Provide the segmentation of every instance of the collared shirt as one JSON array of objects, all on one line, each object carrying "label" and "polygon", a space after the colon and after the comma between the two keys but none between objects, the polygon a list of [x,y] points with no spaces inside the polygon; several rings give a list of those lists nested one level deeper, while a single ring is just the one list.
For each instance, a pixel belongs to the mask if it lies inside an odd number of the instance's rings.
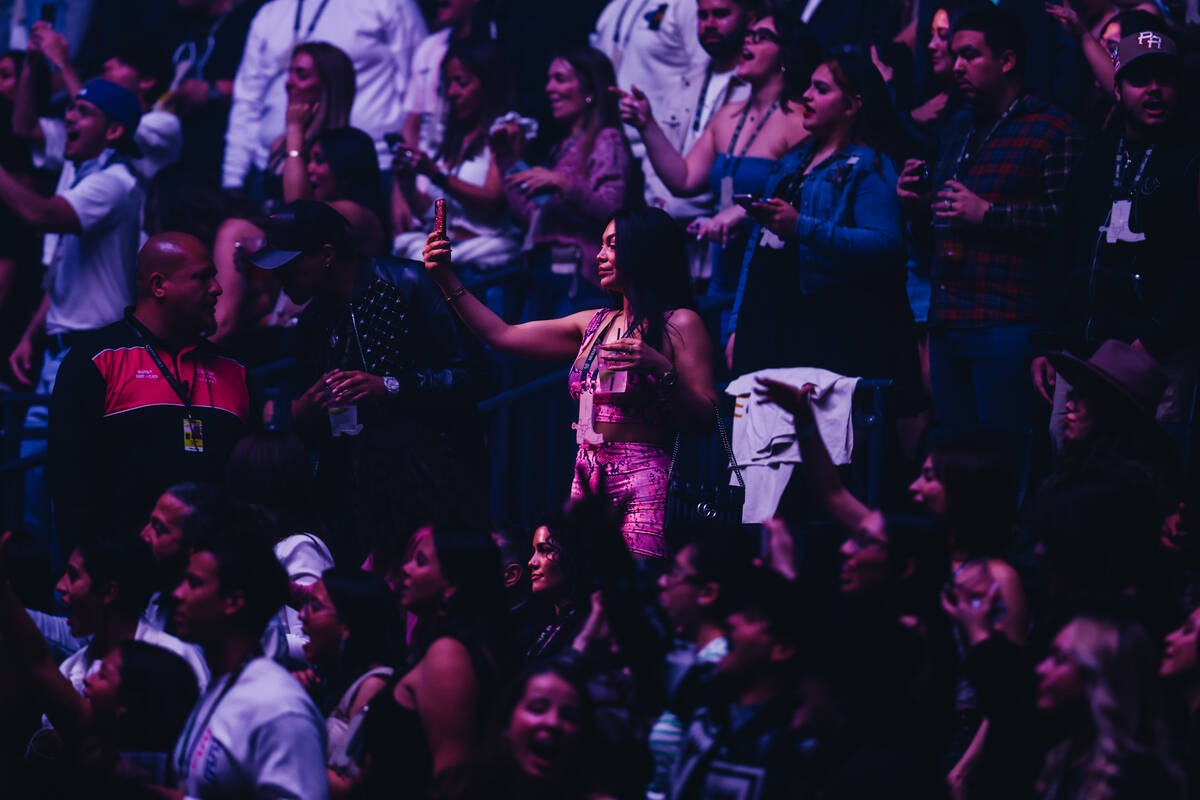
[{"label": "collared shirt", "polygon": [[65,125],[43,118],[44,147],[34,154],[35,165],[49,168],[62,167],[55,194],[67,201],[78,217],[81,227],[81,234],[46,234],[43,246],[43,263],[50,271],[50,306],[46,320],[46,333],[51,334],[100,328],[121,318],[124,308],[132,302],[144,195],[137,179],[125,161],[110,149],[79,165],[64,159],[66,139]]},{"label": "collared shirt", "polygon": [[357,88],[349,124],[369,134],[375,142],[382,169],[390,167],[391,155],[382,136],[402,126],[402,100],[409,78],[413,51],[427,33],[423,18],[414,0],[328,0],[318,18],[323,0],[303,0],[299,28],[293,41],[298,0],[273,0],[262,7],[253,20],[235,82],[224,157],[223,186],[240,189],[252,165],[265,169],[273,142],[285,132],[286,91],[285,85],[291,50],[303,41],[327,42],[343,50],[354,65]]},{"label": "collared shirt", "polygon": [[960,167],[961,173],[955,178],[956,163],[973,126],[966,124],[949,133],[933,174],[933,185],[940,188],[946,180],[958,180],[991,205],[980,226],[934,224],[934,250],[931,274],[932,290],[929,325],[950,328],[973,328],[1037,320],[1049,276],[1048,246],[1072,169],[1081,155],[1084,141],[1082,128],[1062,110],[1039,98],[1025,95],[980,148],[978,142],[988,131],[978,131],[975,156]]}]

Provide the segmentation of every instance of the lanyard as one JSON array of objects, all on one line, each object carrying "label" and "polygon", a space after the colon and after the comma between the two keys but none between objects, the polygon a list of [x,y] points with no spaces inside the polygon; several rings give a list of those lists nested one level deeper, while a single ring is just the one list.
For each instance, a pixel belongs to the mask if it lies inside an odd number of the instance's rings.
[{"label": "lanyard", "polygon": [[[303,37],[306,41],[311,36],[329,1],[330,0],[322,0]],[[304,0],[297,0],[293,29],[293,41],[298,41],[301,24],[301,18]]]},{"label": "lanyard", "polygon": [[[195,386],[189,387],[187,383],[169,369],[155,349],[145,337],[136,324],[128,321],[129,326],[133,329],[144,348],[150,356],[172,389],[184,405],[185,413],[189,418],[192,414],[191,391]],[[182,374],[182,365],[179,370]]]},{"label": "lanyard", "polygon": [[215,42],[217,33],[232,11],[232,9],[221,14],[214,23],[208,32],[205,51],[196,61],[193,67],[194,72],[197,78],[204,79],[204,71],[208,62],[212,56],[215,48]]},{"label": "lanyard", "polygon": [[692,128],[693,132],[698,133],[701,129],[701,123],[705,108],[707,96],[713,74],[713,67],[711,61],[707,68],[705,79],[701,89],[693,121]]},{"label": "lanyard", "polygon": [[596,358],[598,352],[598,348],[609,330],[617,318],[618,314],[614,313],[605,326],[596,336],[589,354],[582,366],[581,373],[582,379],[586,380],[589,374],[592,365]]},{"label": "lanyard", "polygon": [[[1119,142],[1115,158],[1113,185],[1113,199],[1115,200],[1126,194],[1124,187],[1124,176],[1128,163],[1125,140],[1122,136]],[[1141,182],[1154,149],[1153,144],[1146,149],[1128,192],[1129,198],[1132,199],[1136,192],[1136,188]]]},{"label": "lanyard", "polygon": [[179,783],[185,782],[190,772],[190,757],[193,746],[192,737],[197,730],[202,734],[211,721],[216,710],[239,680],[245,668],[255,655],[253,650],[238,666],[230,676],[228,681],[219,693],[216,699],[209,708],[203,722],[197,727],[199,705],[190,720],[181,740],[182,748],[176,762],[176,777]]},{"label": "lanyard", "polygon": [[964,164],[968,171],[977,156],[985,147],[990,140],[1015,111],[1022,98],[1018,96],[993,125],[986,135],[971,152],[971,145],[976,133],[974,123],[964,141],[954,165],[953,179],[960,181],[965,177]]},{"label": "lanyard", "polygon": [[781,103],[776,99],[761,119],[744,146],[740,155],[733,157],[737,143],[750,111],[751,103],[747,100],[745,108],[731,139],[726,155],[728,160],[726,165],[725,176],[731,176],[736,173],[738,166],[769,119]]}]

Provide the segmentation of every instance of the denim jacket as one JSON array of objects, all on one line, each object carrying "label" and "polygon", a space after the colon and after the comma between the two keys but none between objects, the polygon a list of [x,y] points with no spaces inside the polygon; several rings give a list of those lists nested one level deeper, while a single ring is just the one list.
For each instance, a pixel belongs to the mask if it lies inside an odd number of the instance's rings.
[{"label": "denim jacket", "polygon": [[[897,174],[889,159],[866,146],[848,145],[815,168],[802,184],[798,200],[791,199],[799,214],[795,234],[786,240],[787,250],[796,254],[796,279],[805,293],[852,281],[893,265],[901,267],[904,257],[903,218],[896,190]],[[778,161],[767,182],[763,197],[773,197],[787,179],[804,168],[812,145],[805,143],[794,149]],[[721,331],[725,340],[735,330],[749,273],[758,245],[766,231],[757,222],[751,230],[732,313]]]}]

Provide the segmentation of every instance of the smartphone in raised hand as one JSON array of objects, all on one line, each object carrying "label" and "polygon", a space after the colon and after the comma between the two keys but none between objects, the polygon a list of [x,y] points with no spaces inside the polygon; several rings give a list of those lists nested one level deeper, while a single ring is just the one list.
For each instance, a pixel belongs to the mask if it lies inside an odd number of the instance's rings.
[{"label": "smartphone in raised hand", "polygon": [[445,198],[439,198],[435,200],[435,233],[441,238],[446,239],[446,225],[445,202]]}]

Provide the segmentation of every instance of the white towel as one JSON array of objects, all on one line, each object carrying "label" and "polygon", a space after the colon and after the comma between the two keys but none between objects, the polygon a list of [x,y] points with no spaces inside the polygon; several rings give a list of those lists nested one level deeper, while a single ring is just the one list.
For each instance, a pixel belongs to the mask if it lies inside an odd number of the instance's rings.
[{"label": "white towel", "polygon": [[852,418],[853,395],[859,380],[817,368],[763,369],[740,377],[729,384],[725,392],[735,397],[732,443],[734,457],[742,471],[746,484],[746,499],[743,511],[743,523],[757,523],[774,516],[795,465],[801,461],[793,416],[773,404],[760,404],[752,393],[760,376],[798,387],[810,382],[817,388],[812,396],[812,406],[818,431],[835,466],[850,463],[854,442]]}]

